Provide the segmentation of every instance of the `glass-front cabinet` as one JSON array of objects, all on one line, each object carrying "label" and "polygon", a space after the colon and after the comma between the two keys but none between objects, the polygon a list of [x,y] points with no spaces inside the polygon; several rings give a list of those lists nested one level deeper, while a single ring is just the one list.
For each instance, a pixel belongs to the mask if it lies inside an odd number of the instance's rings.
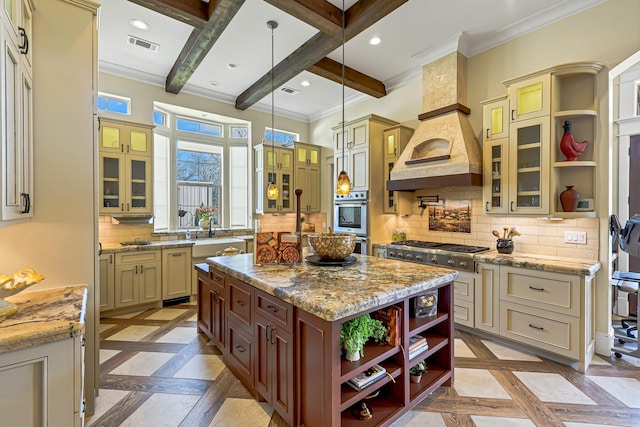
[{"label": "glass-front cabinet", "polygon": [[550,74],[546,74],[531,78],[523,81],[515,82],[509,86],[508,90],[510,113],[509,119],[513,122],[551,114],[551,79]]},{"label": "glass-front cabinet", "polygon": [[[271,143],[267,144],[261,144],[254,146],[254,154],[256,193],[255,201],[256,207],[256,213],[278,213],[293,212],[294,206],[294,188],[293,184],[294,162],[294,150],[292,149],[283,147],[277,144],[272,148]],[[267,188],[271,182],[275,183],[278,188],[278,198],[274,200],[267,199]]]},{"label": "glass-front cabinet", "polygon": [[508,138],[499,138],[501,139],[485,140],[483,146],[483,160],[484,182],[483,192],[484,198],[484,208],[486,213],[507,213],[508,203],[507,204],[508,163],[508,156],[509,142]]},{"label": "glass-front cabinet", "polygon": [[100,177],[99,191],[101,199],[99,208],[100,214],[152,214],[152,136],[151,127],[142,125],[126,124],[101,118],[99,135],[100,153],[99,159]]},{"label": "glass-front cabinet", "polygon": [[487,141],[509,137],[509,101],[506,95],[483,102],[483,140]]},{"label": "glass-front cabinet", "polygon": [[384,190],[383,213],[388,214],[398,214],[405,215],[411,213],[411,204],[407,197],[402,198],[399,192],[386,190],[386,184],[390,177],[390,173],[396,163],[398,158],[407,145],[413,134],[413,129],[400,125],[385,129],[383,135],[384,148],[383,159],[383,181],[382,185]]}]

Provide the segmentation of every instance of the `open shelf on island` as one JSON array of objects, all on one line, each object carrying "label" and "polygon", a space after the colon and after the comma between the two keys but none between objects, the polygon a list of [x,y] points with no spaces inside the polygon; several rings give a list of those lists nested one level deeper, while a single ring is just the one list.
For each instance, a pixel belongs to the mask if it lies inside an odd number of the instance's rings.
[{"label": "open shelf on island", "polygon": [[368,342],[364,348],[364,355],[357,361],[349,361],[344,358],[341,358],[341,374],[340,381],[343,382],[368,369],[375,364],[382,364],[383,361],[396,354],[400,351],[398,347],[391,346],[385,344],[381,345],[373,342]]}]

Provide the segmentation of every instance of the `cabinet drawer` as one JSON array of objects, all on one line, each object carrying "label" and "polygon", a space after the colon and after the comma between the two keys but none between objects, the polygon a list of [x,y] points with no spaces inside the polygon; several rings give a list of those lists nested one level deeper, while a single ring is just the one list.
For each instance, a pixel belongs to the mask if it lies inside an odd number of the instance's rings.
[{"label": "cabinet drawer", "polygon": [[579,349],[580,339],[579,328],[580,320],[574,317],[507,302],[503,302],[500,306],[500,335],[548,351],[575,359],[579,358]]},{"label": "cabinet drawer", "polygon": [[238,372],[241,377],[250,384],[252,383],[252,348],[253,338],[246,334],[246,329],[231,319],[229,319],[227,332],[228,354],[228,361]]},{"label": "cabinet drawer", "polygon": [[454,300],[454,323],[470,327],[474,327],[474,318],[475,314],[474,309],[474,304],[473,302],[458,300]]},{"label": "cabinet drawer", "polygon": [[503,300],[572,316],[580,316],[580,280],[578,276],[502,266],[500,272],[500,298]]},{"label": "cabinet drawer", "polygon": [[219,271],[215,270],[211,267],[209,271],[209,278],[210,280],[218,285],[223,287],[225,284],[225,274]]},{"label": "cabinet drawer", "polygon": [[458,278],[454,280],[454,301],[462,300],[472,302],[474,301],[474,275],[467,273],[459,272]]},{"label": "cabinet drawer", "polygon": [[227,312],[229,316],[233,317],[249,330],[252,328],[252,299],[254,288],[234,278],[227,276],[228,299]]},{"label": "cabinet drawer", "polygon": [[130,252],[116,253],[116,264],[136,264],[150,262],[161,262],[161,250],[154,250],[152,251],[142,251]]},{"label": "cabinet drawer", "polygon": [[272,322],[277,326],[290,333],[293,333],[293,307],[292,305],[264,292],[259,290],[255,290],[255,311],[265,317],[268,321]]}]

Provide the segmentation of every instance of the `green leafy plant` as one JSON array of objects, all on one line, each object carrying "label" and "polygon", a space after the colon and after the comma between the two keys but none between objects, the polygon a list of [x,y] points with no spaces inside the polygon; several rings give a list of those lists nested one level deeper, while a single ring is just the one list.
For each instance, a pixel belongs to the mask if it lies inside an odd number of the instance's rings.
[{"label": "green leafy plant", "polygon": [[410,375],[420,376],[426,372],[427,372],[427,367],[425,362],[424,360],[419,362],[416,365],[412,366],[409,370]]},{"label": "green leafy plant", "polygon": [[371,337],[377,342],[383,342],[386,333],[388,328],[381,321],[371,318],[370,314],[366,314],[352,319],[341,324],[340,331],[340,347],[353,354],[359,350],[361,355],[364,355],[364,345]]}]

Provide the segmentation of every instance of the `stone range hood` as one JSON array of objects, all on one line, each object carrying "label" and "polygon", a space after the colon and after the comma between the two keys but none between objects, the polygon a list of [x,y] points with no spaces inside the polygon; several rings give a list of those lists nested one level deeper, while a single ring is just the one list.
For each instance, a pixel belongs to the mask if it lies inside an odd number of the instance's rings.
[{"label": "stone range hood", "polygon": [[423,110],[427,111],[418,117],[421,122],[390,172],[390,178],[387,182],[387,191],[412,191],[426,188],[460,186],[482,186],[482,150],[467,116],[471,111],[465,106],[467,81],[466,76],[467,58],[457,51],[423,66]]}]

